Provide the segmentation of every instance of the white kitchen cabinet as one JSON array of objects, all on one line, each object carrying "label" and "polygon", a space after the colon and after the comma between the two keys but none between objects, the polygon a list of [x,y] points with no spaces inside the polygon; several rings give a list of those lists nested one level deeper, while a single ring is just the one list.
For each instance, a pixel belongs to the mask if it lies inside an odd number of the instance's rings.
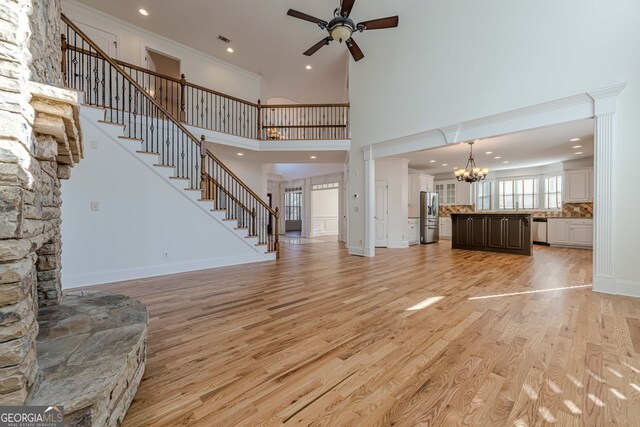
[{"label": "white kitchen cabinet", "polygon": [[419,219],[415,218],[408,218],[408,236],[409,244],[418,244],[420,241],[420,234]]},{"label": "white kitchen cabinet", "polygon": [[434,177],[430,175],[421,174],[417,177],[419,177],[419,187],[420,191],[433,191],[434,187]]},{"label": "white kitchen cabinet", "polygon": [[446,181],[439,181],[434,183],[435,189],[439,196],[439,201],[441,205],[471,205],[471,185],[464,182],[459,182],[456,180],[448,180]]},{"label": "white kitchen cabinet", "polygon": [[434,188],[433,183],[433,176],[424,174],[409,173],[408,178],[408,213],[410,217],[416,216],[420,216],[420,191],[433,191]]},{"label": "white kitchen cabinet", "polygon": [[565,171],[564,188],[565,193],[564,198],[564,202],[586,202],[593,201],[593,169],[578,169],[574,170],[569,170]]},{"label": "white kitchen cabinet", "polygon": [[548,220],[548,242],[552,245],[570,245],[570,230],[569,219],[558,219],[552,218]]},{"label": "white kitchen cabinet", "polygon": [[548,242],[552,245],[583,247],[592,247],[593,243],[593,219],[588,219],[549,218],[548,223]]},{"label": "white kitchen cabinet", "polygon": [[570,244],[574,246],[593,246],[593,220],[582,220],[574,219],[570,221]]},{"label": "white kitchen cabinet", "polygon": [[440,239],[451,239],[452,233],[452,223],[451,218],[447,217],[448,218],[440,218],[439,223]]}]

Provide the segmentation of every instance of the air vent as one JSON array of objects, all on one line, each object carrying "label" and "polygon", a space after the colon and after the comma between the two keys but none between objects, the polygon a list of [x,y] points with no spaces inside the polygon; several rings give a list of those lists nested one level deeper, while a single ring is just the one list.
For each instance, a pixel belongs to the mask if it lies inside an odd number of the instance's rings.
[{"label": "air vent", "polygon": [[218,40],[219,40],[227,44],[229,44],[231,40],[221,35],[218,35]]}]

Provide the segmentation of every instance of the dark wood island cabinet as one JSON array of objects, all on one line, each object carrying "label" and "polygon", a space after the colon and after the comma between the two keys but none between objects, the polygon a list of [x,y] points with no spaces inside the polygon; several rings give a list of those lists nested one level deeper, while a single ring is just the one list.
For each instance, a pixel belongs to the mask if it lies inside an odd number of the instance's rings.
[{"label": "dark wood island cabinet", "polygon": [[532,233],[532,219],[530,214],[488,214],[478,213],[476,214],[451,214],[452,222],[452,248],[517,254],[530,256],[533,252]]}]

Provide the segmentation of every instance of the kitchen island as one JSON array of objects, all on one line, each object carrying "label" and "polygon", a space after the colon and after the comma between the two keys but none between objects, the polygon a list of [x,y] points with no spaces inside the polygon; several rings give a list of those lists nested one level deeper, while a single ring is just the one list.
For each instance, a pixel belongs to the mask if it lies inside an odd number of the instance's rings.
[{"label": "kitchen island", "polygon": [[506,213],[466,213],[464,214],[451,214],[452,222],[452,249],[460,249],[485,251],[516,254],[529,256],[533,254],[532,231],[532,214]]}]

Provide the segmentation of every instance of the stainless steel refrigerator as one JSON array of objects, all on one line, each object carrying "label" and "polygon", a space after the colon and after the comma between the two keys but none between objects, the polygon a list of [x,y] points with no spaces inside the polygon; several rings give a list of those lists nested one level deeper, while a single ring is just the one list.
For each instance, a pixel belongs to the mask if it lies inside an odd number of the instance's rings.
[{"label": "stainless steel refrigerator", "polygon": [[420,242],[424,244],[431,243],[437,243],[439,240],[439,212],[438,193],[432,192],[420,192]]}]

